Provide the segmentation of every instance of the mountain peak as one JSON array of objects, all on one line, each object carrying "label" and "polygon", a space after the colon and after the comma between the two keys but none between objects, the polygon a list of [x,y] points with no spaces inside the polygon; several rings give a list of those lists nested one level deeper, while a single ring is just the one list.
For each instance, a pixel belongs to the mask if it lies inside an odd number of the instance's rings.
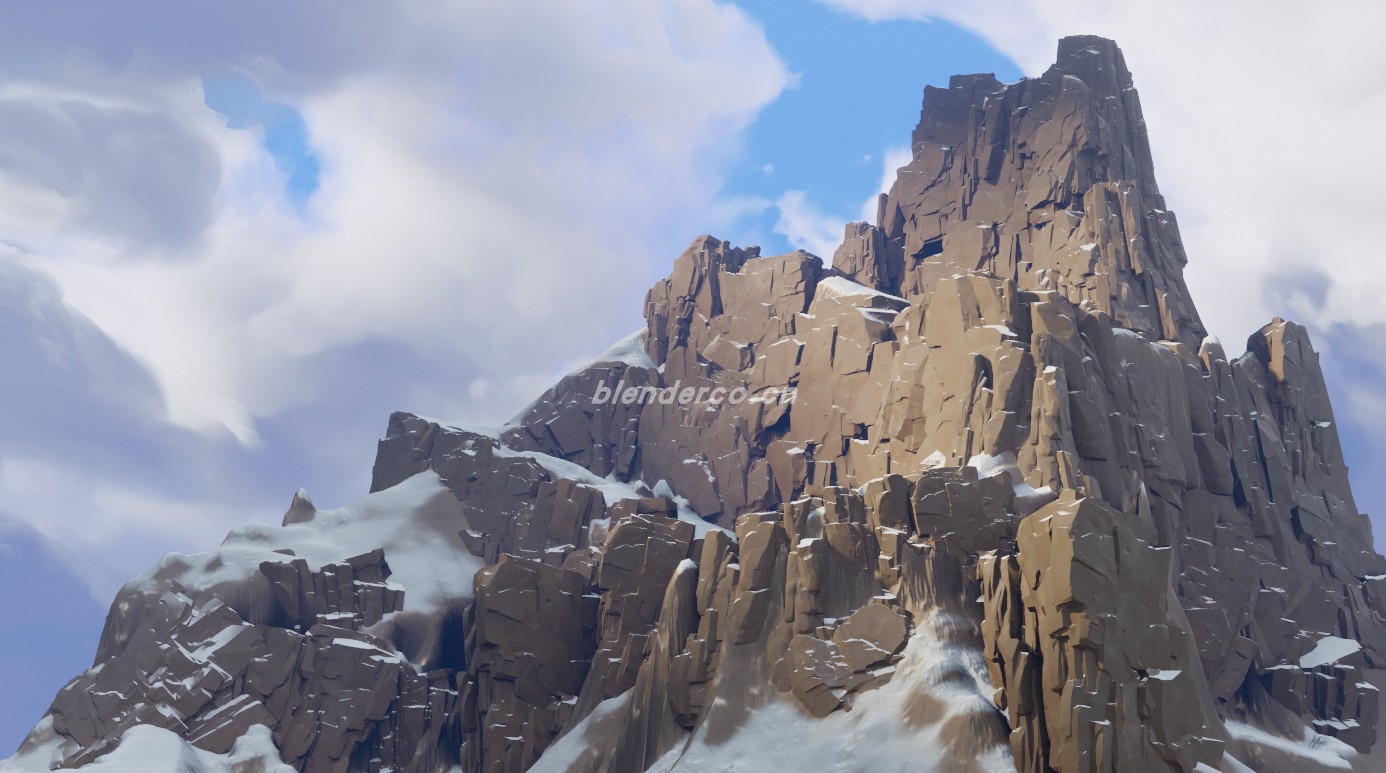
[{"label": "mountain peak", "polygon": [[1344,769],[1376,743],[1380,687],[1386,684],[1386,559],[1373,551],[1369,521],[1355,509],[1324,376],[1304,328],[1278,319],[1254,334],[1241,358],[1204,335],[1183,281],[1179,232],[1155,185],[1139,103],[1117,46],[1097,37],[1064,39],[1055,67],[1013,85],[975,74],[927,91],[913,156],[881,203],[877,224],[851,223],[831,269],[804,251],[768,257],[707,235],[696,238],[644,298],[646,326],[549,389],[502,430],[468,429],[397,412],[378,448],[370,495],[348,507],[318,511],[302,491],[279,527],[246,526],[209,554],[171,557],[124,588],[112,607],[94,666],[67,685],[21,749],[20,759],[76,767],[113,752],[134,759],[146,724],[206,754],[250,767],[357,773],[792,770],[1012,769],[1020,773],[1182,773],[1190,771],[1317,773]]},{"label": "mountain peak", "polygon": [[954,76],[946,88],[926,87],[920,121],[912,135],[912,158],[880,201],[875,225],[852,224],[834,259],[834,267],[859,281],[910,299],[926,295],[943,279],[962,272],[977,271],[1015,281],[1022,290],[1055,290],[1076,304],[1110,314],[1120,326],[1194,347],[1206,335],[1182,275],[1186,258],[1176,221],[1158,190],[1139,99],[1119,48],[1110,39],[1079,35],[1061,40],[1057,63],[1040,76],[1005,85],[989,74]]}]

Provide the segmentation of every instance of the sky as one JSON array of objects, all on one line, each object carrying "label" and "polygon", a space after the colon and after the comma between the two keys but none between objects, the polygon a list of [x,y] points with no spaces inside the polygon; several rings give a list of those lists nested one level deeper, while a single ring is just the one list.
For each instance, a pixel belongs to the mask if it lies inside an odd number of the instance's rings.
[{"label": "sky", "polygon": [[1188,281],[1205,322],[1233,350],[1277,313],[1307,325],[1322,356],[1362,510],[1386,515],[1386,495],[1369,487],[1386,452],[1386,264],[1372,226],[1386,206],[1386,158],[1369,141],[1386,115],[1386,54],[1373,39],[1386,14],[1365,4],[1218,3],[956,2],[945,0],[589,0],[561,3],[378,2],[343,13],[335,2],[198,4],[145,0],[115,6],[58,0],[10,11],[0,30],[0,584],[0,620],[0,756],[14,748],[65,680],[89,664],[105,608],[121,584],[171,551],[198,552],[246,521],[277,522],[299,485],[329,508],[362,496],[389,412],[401,409],[460,422],[501,423],[556,379],[639,326],[643,294],[693,237],[705,232],[773,254],[801,246],[829,259],[846,222],[860,219],[906,158],[924,87],[960,72],[993,72],[1005,81],[1044,70],[1063,34],[1103,33],[1122,45],[1146,110],[1160,185],[1180,222],[1190,258]]}]

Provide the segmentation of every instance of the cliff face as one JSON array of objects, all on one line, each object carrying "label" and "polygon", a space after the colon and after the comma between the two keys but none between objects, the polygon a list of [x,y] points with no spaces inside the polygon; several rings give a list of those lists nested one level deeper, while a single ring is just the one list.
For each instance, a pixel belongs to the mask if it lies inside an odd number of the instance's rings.
[{"label": "cliff face", "polygon": [[927,295],[952,274],[978,271],[1015,281],[1021,290],[1056,290],[1073,304],[1106,311],[1121,328],[1197,347],[1204,332],[1181,275],[1186,259],[1175,221],[1158,190],[1139,100],[1120,50],[1108,40],[1074,36],[1060,41],[1057,63],[1040,77],[1005,86],[989,75],[955,76],[947,89],[926,87],[922,118],[912,136],[913,156],[879,204],[877,225],[853,224],[833,263],[849,277],[912,299]]},{"label": "cliff face", "polygon": [[95,666],[65,688],[11,765],[76,767],[112,751],[135,725],[156,725],[225,760],[245,760],[255,724],[272,729],[273,746],[259,763],[310,771],[608,771],[920,767],[945,771],[1307,771],[1375,767],[1379,670],[1386,666],[1386,560],[1373,551],[1369,521],[1356,511],[1322,374],[1303,327],[1275,319],[1233,360],[1204,332],[1181,276],[1185,258],[1176,226],[1156,187],[1140,106],[1118,48],[1099,38],[1067,38],[1046,74],[1010,85],[973,75],[927,91],[912,158],[880,205],[877,224],[851,224],[831,267],[805,252],[767,258],[707,236],[696,239],[645,299],[647,328],[557,384],[501,431],[476,431],[397,413],[379,446],[370,496],[347,509],[321,512],[297,496],[281,528],[247,527],[210,554],[172,557],[125,588],[113,606]]}]

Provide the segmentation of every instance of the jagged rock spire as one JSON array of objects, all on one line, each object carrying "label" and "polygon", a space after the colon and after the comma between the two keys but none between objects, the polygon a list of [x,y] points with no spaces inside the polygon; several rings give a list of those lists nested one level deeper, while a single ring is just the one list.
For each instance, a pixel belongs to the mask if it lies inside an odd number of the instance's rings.
[{"label": "jagged rock spire", "polygon": [[912,157],[878,205],[877,224],[851,223],[833,262],[837,269],[865,284],[912,299],[929,294],[940,279],[975,270],[1014,280],[1022,290],[1054,290],[1086,308],[1108,312],[1123,327],[1197,347],[1205,333],[1182,277],[1186,258],[1175,220],[1158,190],[1141,106],[1121,52],[1112,41],[1090,35],[1062,39],[1056,63],[1041,76],[1003,85],[991,74],[954,76],[946,88],[926,87],[921,119],[912,136]]}]

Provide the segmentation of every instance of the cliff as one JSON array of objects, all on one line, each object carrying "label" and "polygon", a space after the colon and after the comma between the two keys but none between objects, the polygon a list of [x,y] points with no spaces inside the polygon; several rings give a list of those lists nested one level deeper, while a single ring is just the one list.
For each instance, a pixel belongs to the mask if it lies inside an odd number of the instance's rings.
[{"label": "cliff", "polygon": [[10,767],[77,767],[112,753],[150,724],[182,738],[212,765],[285,765],[300,771],[522,771],[919,770],[1041,773],[1376,770],[1380,669],[1386,666],[1386,560],[1374,551],[1369,520],[1356,510],[1322,371],[1303,327],[1274,319],[1233,359],[1202,327],[1182,275],[1186,259],[1174,217],[1157,189],[1140,103],[1119,49],[1102,38],[1063,39],[1056,64],[1042,76],[1007,85],[981,74],[927,89],[910,161],[880,202],[876,224],[851,224],[830,266],[804,251],[769,258],[706,235],[695,240],[645,298],[646,328],[558,383],[498,432],[464,428],[399,413],[379,445],[370,496],[334,512],[296,496],[280,527],[245,527],[209,554],[172,557],[125,587],[113,605],[94,665],[63,690]]}]

